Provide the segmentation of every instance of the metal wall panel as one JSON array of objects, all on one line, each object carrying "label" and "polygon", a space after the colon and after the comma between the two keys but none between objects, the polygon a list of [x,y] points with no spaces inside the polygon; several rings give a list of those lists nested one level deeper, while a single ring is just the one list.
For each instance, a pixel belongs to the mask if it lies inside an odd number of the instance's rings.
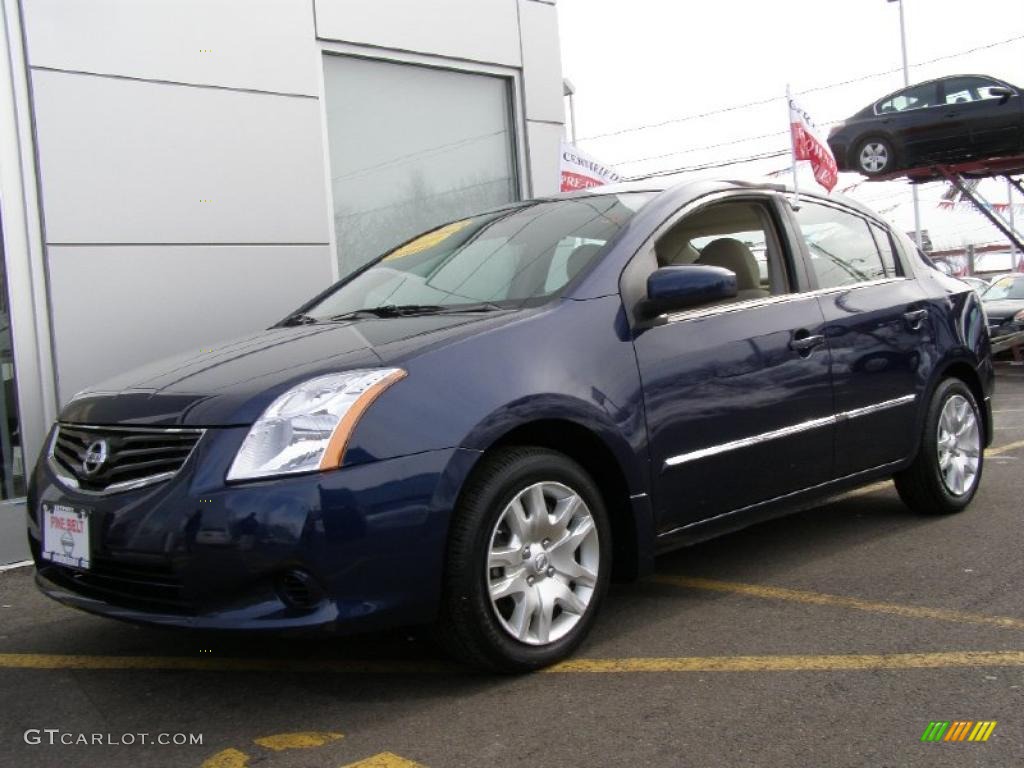
[{"label": "metal wall panel", "polygon": [[269,326],[331,283],[330,246],[316,246],[49,246],[48,254],[52,293],[54,297],[53,318],[61,405],[84,387],[163,356],[206,346]]},{"label": "metal wall panel", "polygon": [[525,113],[527,119],[562,123],[566,122],[562,84],[557,12],[555,6],[529,0],[519,0],[522,41],[523,73],[525,96]]},{"label": "metal wall panel", "polygon": [[315,35],[311,2],[296,0],[76,0],[24,0],[30,65],[151,79],[317,95],[319,56],[312,42]]},{"label": "metal wall panel", "polygon": [[517,0],[351,0],[316,0],[317,35],[324,39],[355,43],[518,67],[521,62]]},{"label": "metal wall panel", "polygon": [[35,70],[32,75],[47,240],[51,243],[294,243],[329,242],[320,113],[317,99],[281,96]]},{"label": "metal wall panel", "polygon": [[560,188],[560,143],[564,134],[564,126],[550,123],[530,121],[526,124],[529,146],[529,155],[533,196],[556,194]]}]

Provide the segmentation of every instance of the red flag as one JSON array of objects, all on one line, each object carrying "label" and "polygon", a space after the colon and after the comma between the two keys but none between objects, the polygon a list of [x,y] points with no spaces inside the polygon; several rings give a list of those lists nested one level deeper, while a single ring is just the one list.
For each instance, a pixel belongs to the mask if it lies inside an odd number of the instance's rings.
[{"label": "red flag", "polygon": [[834,157],[827,144],[818,137],[809,116],[791,97],[789,101],[791,131],[794,157],[795,161],[810,160],[815,180],[830,192],[835,186],[838,179],[838,168]]}]

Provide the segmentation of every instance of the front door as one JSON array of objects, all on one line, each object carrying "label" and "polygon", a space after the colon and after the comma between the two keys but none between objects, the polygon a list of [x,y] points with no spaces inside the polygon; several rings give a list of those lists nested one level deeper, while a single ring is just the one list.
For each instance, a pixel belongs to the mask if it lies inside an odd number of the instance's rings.
[{"label": "front door", "polygon": [[[950,119],[963,127],[964,140],[969,142],[970,153],[978,157],[986,157],[1001,153],[1018,151],[1021,147],[1023,115],[1021,98],[1015,89],[1011,89],[996,81],[978,77],[958,77],[944,81],[944,95]],[[1003,89],[1010,91],[1010,95],[999,95]]]},{"label": "front door", "polygon": [[655,324],[637,328],[635,347],[644,391],[655,505],[661,534],[705,519],[748,507],[829,480],[832,472],[833,425],[829,359],[821,310],[815,296],[800,294],[791,256],[777,228],[781,210],[772,199],[745,198],[742,202],[714,203],[681,219],[660,238],[655,248],[660,267],[693,263],[723,266],[738,274],[738,299],[661,317]]},{"label": "front door", "polygon": [[804,202],[794,215],[807,247],[809,262],[816,279],[830,353],[835,396],[836,431],[835,472],[840,477],[903,459],[911,453],[917,437],[913,428],[923,386],[922,371],[929,361],[922,359],[922,336],[931,332],[925,298],[916,281],[905,278],[887,230],[850,209],[813,202]]}]

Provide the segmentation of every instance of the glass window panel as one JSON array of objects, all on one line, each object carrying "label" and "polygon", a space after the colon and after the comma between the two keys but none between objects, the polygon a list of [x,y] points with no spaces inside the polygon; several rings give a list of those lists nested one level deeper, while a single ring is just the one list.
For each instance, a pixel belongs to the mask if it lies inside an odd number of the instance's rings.
[{"label": "glass window panel", "polygon": [[305,315],[321,321],[362,309],[414,305],[452,309],[484,302],[510,307],[546,300],[562,291],[572,279],[594,261],[604,246],[651,196],[643,192],[618,195],[604,195],[529,203],[451,223],[424,234],[393,251],[306,310]]},{"label": "glass window panel", "polygon": [[0,498],[7,499],[25,496],[25,466],[22,448],[10,316],[2,226],[0,226],[0,383],[2,387],[0,394]]},{"label": "glass window panel", "polygon": [[901,271],[897,266],[898,260],[892,241],[887,232],[883,228],[871,223],[871,229],[874,234],[882,259],[885,269],[886,275],[891,277],[899,275]]},{"label": "glass window panel", "polygon": [[519,199],[508,79],[500,77],[328,54],[324,59],[327,120],[335,226],[340,272],[345,275],[418,233],[442,223]]},{"label": "glass window panel", "polygon": [[820,288],[839,287],[884,278],[886,274],[881,256],[870,231],[867,221],[855,215],[826,206],[802,202],[800,209],[796,211],[796,217],[810,253],[811,263],[817,277]]},{"label": "glass window panel", "polygon": [[899,112],[935,106],[938,100],[938,93],[937,84],[933,82],[909,88],[879,104],[877,109],[878,113]]}]

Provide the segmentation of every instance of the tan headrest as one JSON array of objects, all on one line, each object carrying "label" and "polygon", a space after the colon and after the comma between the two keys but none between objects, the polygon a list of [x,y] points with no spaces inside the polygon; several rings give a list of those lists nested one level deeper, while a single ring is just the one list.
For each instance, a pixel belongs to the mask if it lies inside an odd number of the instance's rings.
[{"label": "tan headrest", "polygon": [[751,251],[744,243],[732,238],[719,238],[710,243],[702,249],[697,264],[722,267],[735,273],[737,278],[737,289],[741,291],[761,288],[759,271],[757,263]]}]

